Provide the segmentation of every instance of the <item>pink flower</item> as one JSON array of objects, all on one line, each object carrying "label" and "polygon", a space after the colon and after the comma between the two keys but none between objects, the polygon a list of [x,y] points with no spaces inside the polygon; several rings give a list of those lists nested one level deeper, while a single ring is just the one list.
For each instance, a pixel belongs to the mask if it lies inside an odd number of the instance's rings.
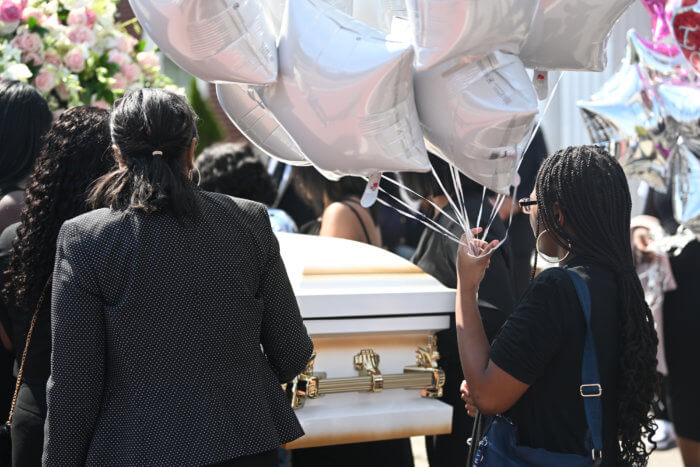
[{"label": "pink flower", "polygon": [[37,75],[34,80],[34,84],[37,89],[44,93],[50,92],[55,86],[56,80],[54,72],[50,71],[45,68],[42,68]]},{"label": "pink flower", "polygon": [[33,66],[39,66],[43,64],[44,60],[38,53],[34,52],[27,52],[23,54],[22,58],[22,62],[26,64],[33,63]]},{"label": "pink flower", "polygon": [[36,52],[40,49],[41,45],[41,37],[36,33],[24,33],[17,36],[12,40],[12,44],[24,52]]},{"label": "pink flower", "polygon": [[70,98],[70,92],[67,86],[63,83],[59,84],[55,89],[56,93],[61,100],[64,101],[68,101]]},{"label": "pink flower", "polygon": [[11,0],[4,0],[0,6],[0,20],[7,22],[12,22],[19,21],[22,16],[22,6],[19,4]]},{"label": "pink flower", "polygon": [[97,20],[97,16],[94,11],[89,8],[85,7],[87,17],[87,21],[89,25],[93,25]]},{"label": "pink flower", "polygon": [[128,87],[128,82],[125,76],[124,75],[120,73],[116,73],[112,78],[115,80],[112,86],[113,89],[120,89],[124,90]]},{"label": "pink flower", "polygon": [[70,11],[67,18],[67,24],[71,26],[88,25],[88,17],[87,12],[85,7],[80,7]]},{"label": "pink flower", "polygon": [[146,69],[158,68],[159,64],[159,61],[156,55],[152,50],[147,52],[141,52],[137,54],[137,60],[140,66]]},{"label": "pink flower", "polygon": [[117,38],[115,44],[116,48],[121,52],[128,53],[132,51],[138,41],[137,39],[127,34],[120,34]]},{"label": "pink flower", "polygon": [[68,37],[71,42],[75,44],[86,44],[90,46],[94,45],[96,41],[95,35],[91,29],[87,26],[77,25],[69,28],[68,33]]},{"label": "pink flower", "polygon": [[109,104],[103,99],[101,99],[97,100],[94,95],[91,100],[91,106],[96,107],[102,109],[109,110],[110,108]]},{"label": "pink flower", "polygon": [[123,74],[130,83],[138,79],[141,73],[139,66],[133,63],[127,63],[120,67],[120,69]]},{"label": "pink flower", "polygon": [[68,52],[64,58],[64,62],[68,68],[73,72],[78,73],[83,71],[85,67],[85,59],[81,51],[77,48],[73,48]]},{"label": "pink flower", "polygon": [[125,64],[129,62],[129,57],[115,49],[109,50],[108,58],[108,62],[116,64],[120,66],[120,69]]},{"label": "pink flower", "polygon": [[28,7],[23,10],[22,14],[22,18],[21,18],[23,22],[27,22],[30,17],[35,18],[41,25],[45,17],[42,11],[37,8],[32,7]]},{"label": "pink flower", "polygon": [[57,52],[47,52],[44,57],[44,62],[52,65],[56,67],[60,66],[61,64],[61,59]]}]

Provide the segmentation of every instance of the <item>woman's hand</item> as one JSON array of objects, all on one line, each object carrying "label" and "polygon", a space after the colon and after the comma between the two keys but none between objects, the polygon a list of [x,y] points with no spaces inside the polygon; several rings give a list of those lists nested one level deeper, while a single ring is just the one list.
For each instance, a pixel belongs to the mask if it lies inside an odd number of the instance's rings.
[{"label": "woman's hand", "polygon": [[[480,283],[484,276],[486,270],[489,266],[491,256],[499,242],[495,240],[489,243],[482,240],[474,239],[469,240],[466,234],[461,237],[461,243],[458,251],[457,272],[459,287],[464,290],[469,289],[477,291]],[[471,231],[473,236],[481,232],[482,228],[476,228]]]},{"label": "woman's hand", "polygon": [[637,264],[648,263],[654,259],[654,253],[649,248],[649,246],[652,241],[651,234],[649,228],[640,226],[633,229],[631,235],[633,254]]},{"label": "woman's hand", "polygon": [[466,380],[463,380],[460,387],[461,398],[465,403],[465,408],[468,414],[472,417],[476,417],[477,408],[475,402],[470,393]]}]

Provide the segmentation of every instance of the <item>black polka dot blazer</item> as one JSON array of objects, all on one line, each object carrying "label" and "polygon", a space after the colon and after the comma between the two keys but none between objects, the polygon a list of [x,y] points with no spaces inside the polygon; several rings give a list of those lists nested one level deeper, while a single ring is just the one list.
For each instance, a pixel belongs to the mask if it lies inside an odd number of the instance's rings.
[{"label": "black polka dot blazer", "polygon": [[195,225],[179,225],[171,216],[99,209],[65,222],[58,237],[52,296],[52,351],[51,374],[47,387],[48,412],[45,428],[44,465],[66,467],[82,465],[111,466],[192,466],[218,462],[275,448],[304,434],[280,386],[303,370],[312,350],[265,208],[260,204],[201,191],[197,195],[203,213]]}]

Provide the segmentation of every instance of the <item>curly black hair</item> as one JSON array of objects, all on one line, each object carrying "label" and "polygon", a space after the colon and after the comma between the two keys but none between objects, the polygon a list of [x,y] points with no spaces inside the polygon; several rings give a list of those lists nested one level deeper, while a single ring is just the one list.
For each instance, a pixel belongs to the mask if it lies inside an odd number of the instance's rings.
[{"label": "curly black hair", "polygon": [[268,206],[272,205],[276,199],[277,189],[273,180],[262,161],[254,154],[251,147],[245,143],[219,143],[205,148],[196,160],[195,164],[200,174],[200,187],[204,190],[260,202]]},{"label": "curly black hair", "polygon": [[[621,446],[619,464],[637,466],[646,465],[651,451],[646,449],[643,439],[644,435],[651,437],[656,429],[650,409],[659,388],[656,353],[658,341],[651,312],[646,302],[640,281],[634,269],[630,238],[631,198],[627,180],[621,166],[603,149],[597,146],[580,146],[563,149],[545,159],[538,173],[536,184],[538,219],[561,247],[608,267],[616,272],[618,284],[620,330],[617,392],[618,410],[617,415]],[[559,225],[553,208],[557,202],[572,235]]]},{"label": "curly black hair", "polygon": [[3,294],[5,300],[11,301],[24,312],[31,313],[53,268],[57,236],[64,221],[87,212],[86,193],[90,185],[114,166],[109,127],[109,111],[83,106],[72,108],[62,113],[46,134],[26,191],[26,204],[21,215],[21,220],[13,246]]}]

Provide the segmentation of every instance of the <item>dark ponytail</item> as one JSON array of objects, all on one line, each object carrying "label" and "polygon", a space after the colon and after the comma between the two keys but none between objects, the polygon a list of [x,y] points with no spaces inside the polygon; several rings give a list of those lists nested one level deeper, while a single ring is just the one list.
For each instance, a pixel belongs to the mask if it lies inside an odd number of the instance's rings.
[{"label": "dark ponytail", "polygon": [[[646,465],[649,454],[642,440],[656,431],[650,409],[658,389],[656,350],[658,341],[651,312],[646,302],[640,281],[634,269],[630,238],[631,199],[627,180],[620,165],[602,148],[595,146],[582,146],[565,148],[545,159],[538,173],[536,184],[538,212],[544,228],[549,230],[559,245],[577,255],[588,258],[615,271],[618,279],[619,313],[619,352],[617,393],[618,413],[618,428],[621,438],[621,464],[626,465]],[[559,204],[567,226],[573,234],[569,235],[557,222],[553,207],[555,203]]]},{"label": "dark ponytail", "polygon": [[97,182],[90,195],[90,203],[94,208],[107,206],[117,210],[135,210],[149,213],[160,212],[172,215],[179,220],[195,216],[198,212],[195,194],[196,187],[190,180],[188,155],[193,139],[197,137],[195,113],[183,98],[173,93],[158,89],[142,89],[127,93],[113,111],[111,121],[111,136],[121,155],[123,166],[108,174]]}]

